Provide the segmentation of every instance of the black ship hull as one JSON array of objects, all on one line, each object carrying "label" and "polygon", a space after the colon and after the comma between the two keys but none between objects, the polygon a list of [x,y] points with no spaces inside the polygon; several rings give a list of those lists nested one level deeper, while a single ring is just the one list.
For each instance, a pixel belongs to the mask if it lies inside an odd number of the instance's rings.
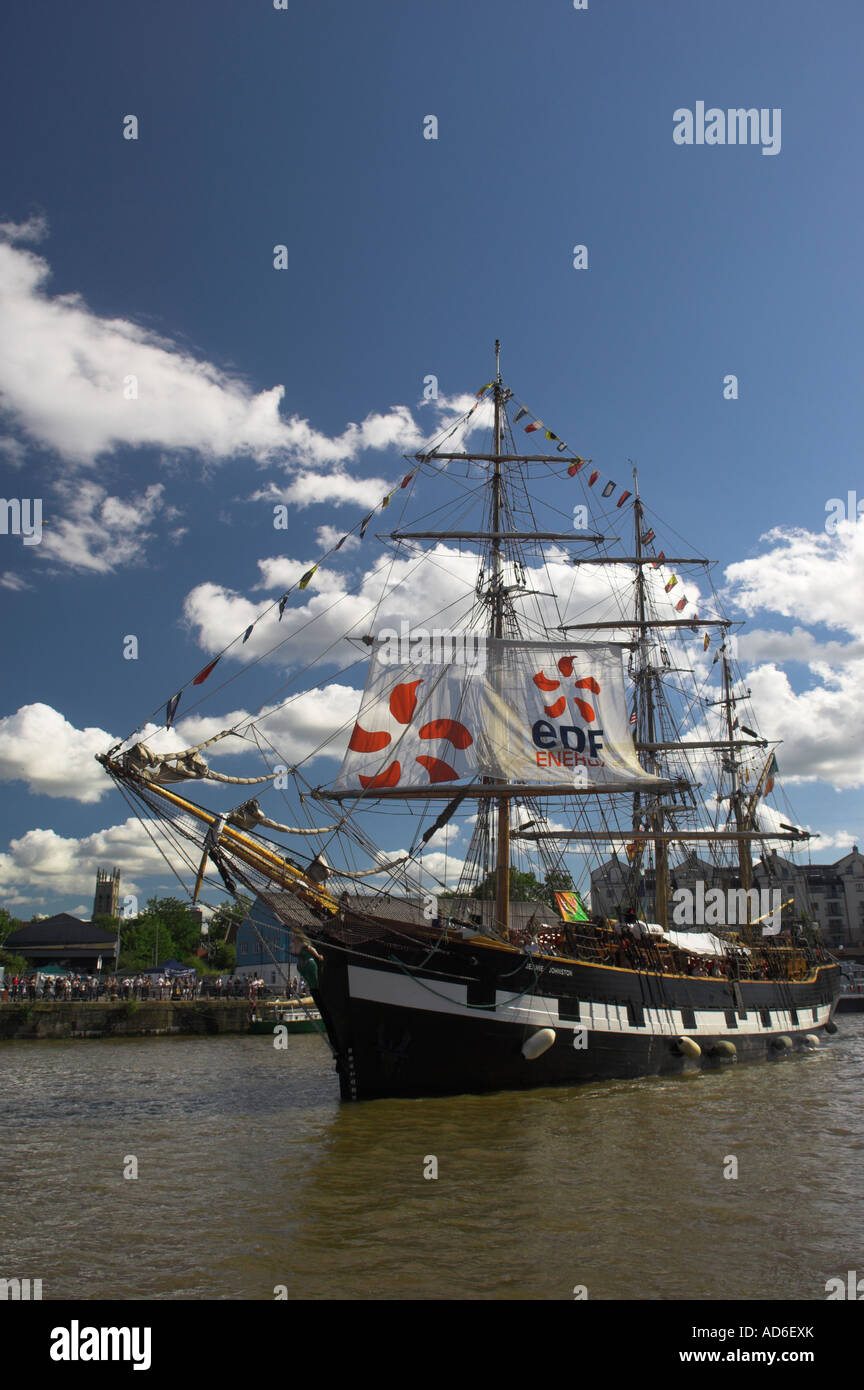
[{"label": "black ship hull", "polygon": [[737,980],[676,975],[542,957],[466,942],[407,942],[404,932],[388,932],[359,946],[318,937],[314,943],[322,958],[313,992],[334,1049],[343,1100],[484,1092],[577,1084],[590,1081],[674,1074],[735,1061],[777,1059],[792,1051],[815,1047],[832,1022],[840,987],[839,966],[817,965],[804,980]]}]

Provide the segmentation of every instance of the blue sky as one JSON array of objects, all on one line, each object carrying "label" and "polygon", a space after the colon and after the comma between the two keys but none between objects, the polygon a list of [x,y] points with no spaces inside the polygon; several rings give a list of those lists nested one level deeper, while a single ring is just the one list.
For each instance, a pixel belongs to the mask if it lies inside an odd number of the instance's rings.
[{"label": "blue sky", "polygon": [[[198,628],[182,618],[186,596],[205,582],[261,602],[259,560],[314,561],[319,526],[349,530],[366,509],[362,499],[309,504],[295,492],[288,531],[274,533],[268,485],[306,475],[395,480],[409,413],[431,432],[439,417],[420,403],[427,373],[451,401],[490,379],[492,339],[502,338],[504,378],[559,434],[615,478],[634,458],[648,506],[719,563],[763,645],[742,649],[768,702],[761,728],[785,741],[779,758],[805,779],[790,788],[798,820],[824,832],[829,860],[864,837],[860,796],[864,767],[858,712],[864,667],[862,527],[825,534],[826,500],[864,492],[861,464],[860,61],[864,16],[856,3],[628,3],[508,0],[345,3],[152,3],[139,8],[92,1],[74,6],[8,6],[3,17],[2,261],[0,338],[1,496],[43,498],[46,532],[39,547],[0,534],[4,660],[0,709],[0,901],[27,913],[88,906],[95,863],[112,857],[144,893],[171,881],[145,872],[118,831],[128,815],[115,793],[80,800],[86,728],[122,735],[159,705],[214,651],[214,612]],[[782,147],[675,145],[672,112],[697,105],[781,109]],[[149,352],[159,353],[158,409],[143,387],[136,421],[119,383]],[[371,416],[391,421],[338,448],[324,446]],[[122,637],[139,636],[139,661],[122,660]],[[588,246],[588,269],[572,268],[575,244]],[[138,140],[123,139],[123,118],[138,116]],[[738,400],[723,399],[726,375],[738,376]],[[438,139],[422,138],[426,115],[438,117]],[[276,244],[287,246],[287,270],[272,268]]]}]

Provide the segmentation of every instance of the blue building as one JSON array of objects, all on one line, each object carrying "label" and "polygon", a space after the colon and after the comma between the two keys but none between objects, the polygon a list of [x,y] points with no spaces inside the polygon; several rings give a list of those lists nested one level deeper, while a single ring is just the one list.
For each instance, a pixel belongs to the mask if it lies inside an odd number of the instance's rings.
[{"label": "blue building", "polygon": [[[298,978],[296,957],[291,950],[291,928],[278,918],[269,902],[259,896],[255,900],[249,913],[240,924],[236,938],[236,976],[262,978],[267,986],[285,988]],[[271,900],[278,902],[281,913],[299,926],[314,925],[316,920],[300,900],[290,893],[271,894]]]},{"label": "blue building", "polygon": [[[284,990],[292,981],[299,980],[305,992],[306,987],[298,973],[296,955],[291,951],[292,925],[302,929],[318,925],[318,920],[304,903],[292,893],[276,893],[268,894],[268,901],[260,896],[256,898],[248,915],[239,926],[236,938],[236,976],[262,978],[266,986]],[[345,893],[340,900],[347,909],[366,910],[378,916],[423,922],[427,898],[393,898],[380,895]],[[278,906],[280,917],[276,915],[271,904]]]}]

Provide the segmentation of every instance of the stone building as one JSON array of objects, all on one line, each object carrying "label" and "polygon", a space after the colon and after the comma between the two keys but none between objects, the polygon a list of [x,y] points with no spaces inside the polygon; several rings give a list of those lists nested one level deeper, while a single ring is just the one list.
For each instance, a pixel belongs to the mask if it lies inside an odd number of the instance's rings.
[{"label": "stone building", "polygon": [[102,915],[108,915],[116,918],[119,914],[120,872],[115,866],[111,871],[98,867],[97,874],[92,918]]},{"label": "stone building", "polygon": [[[760,890],[779,889],[783,905],[781,917],[784,926],[794,922],[810,921],[819,927],[824,942],[829,948],[864,953],[864,857],[854,845],[851,851],[832,864],[799,865],[772,850],[753,864],[754,886]],[[591,873],[591,912],[615,918],[632,890],[632,869],[624,856],[614,856]],[[698,881],[711,888],[734,889],[741,886],[737,866],[715,866],[691,851],[670,868],[670,895],[677,888],[686,888],[693,892]],[[638,915],[653,916],[654,872],[648,869],[641,877],[636,907]]]}]

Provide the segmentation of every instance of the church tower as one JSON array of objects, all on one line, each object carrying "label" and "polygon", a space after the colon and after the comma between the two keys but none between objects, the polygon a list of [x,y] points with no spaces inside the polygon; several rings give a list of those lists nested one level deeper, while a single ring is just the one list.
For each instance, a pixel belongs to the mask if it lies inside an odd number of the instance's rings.
[{"label": "church tower", "polygon": [[120,871],[116,867],[110,871],[99,867],[97,871],[97,875],[93,909],[93,917],[100,915],[108,915],[114,917],[119,916],[119,901]]}]

